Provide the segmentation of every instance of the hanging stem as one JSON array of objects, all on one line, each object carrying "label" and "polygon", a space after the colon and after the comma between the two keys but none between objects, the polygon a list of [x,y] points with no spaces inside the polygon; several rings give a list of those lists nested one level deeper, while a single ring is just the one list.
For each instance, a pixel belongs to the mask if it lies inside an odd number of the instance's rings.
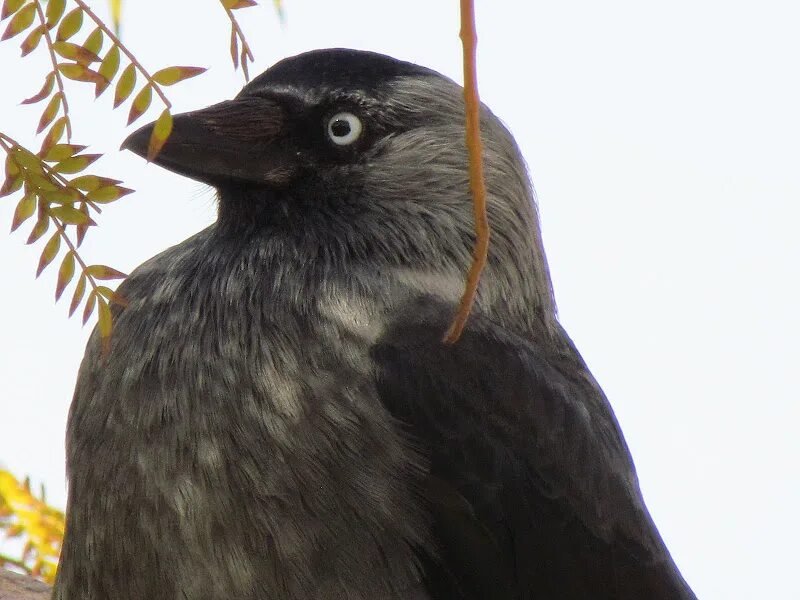
[{"label": "hanging stem", "polygon": [[49,52],[53,69],[53,72],[58,90],[61,96],[61,101],[66,119],[66,127],[67,141],[71,142],[72,135],[71,120],[69,117],[69,111],[67,98],[62,77],[58,67],[58,61],[53,47],[53,43],[49,28],[47,26],[47,22],[40,2],[36,2],[36,9],[39,20],[44,31],[43,33]]},{"label": "hanging stem", "polygon": [[480,103],[477,85],[476,53],[477,41],[473,0],[461,0],[461,29],[460,33],[463,49],[465,111],[466,117],[466,139],[469,161],[469,181],[473,202],[476,237],[472,263],[467,278],[463,295],[458,309],[443,341],[449,345],[458,341],[465,326],[476,297],[481,274],[487,262],[490,232],[486,208],[486,192],[482,160],[482,147],[480,135]]}]

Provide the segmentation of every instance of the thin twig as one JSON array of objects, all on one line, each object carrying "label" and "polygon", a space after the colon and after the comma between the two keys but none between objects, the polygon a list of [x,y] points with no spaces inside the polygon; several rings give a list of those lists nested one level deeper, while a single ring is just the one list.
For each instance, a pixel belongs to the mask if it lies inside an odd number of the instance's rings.
[{"label": "thin twig", "polygon": [[58,61],[53,47],[53,43],[44,13],[41,7],[41,3],[36,1],[36,10],[42,27],[49,52],[53,68],[53,72],[61,98],[66,124],[67,141],[71,142],[72,132],[68,104],[62,77],[58,67]]},{"label": "thin twig", "polygon": [[463,330],[476,297],[481,274],[487,261],[490,232],[486,208],[486,192],[482,161],[482,148],[480,134],[480,103],[477,86],[476,49],[477,43],[473,0],[461,0],[461,28],[460,35],[463,47],[465,111],[466,115],[466,140],[469,157],[469,180],[473,201],[476,237],[472,263],[468,274],[464,292],[457,312],[444,338],[445,343],[452,344],[458,340]]},{"label": "thin twig", "polygon": [[254,56],[252,53],[248,43],[242,30],[241,29],[235,16],[230,8],[224,7],[225,10],[228,15],[234,29],[241,41],[243,50],[245,51],[247,56],[252,63],[254,60]]},{"label": "thin twig", "polygon": [[95,23],[111,40],[113,44],[120,48],[120,49],[134,66],[145,78],[152,87],[168,109],[172,109],[172,104],[161,89],[157,82],[154,80],[150,74],[138,60],[127,48],[110,28],[89,8],[83,0],[73,0]]}]

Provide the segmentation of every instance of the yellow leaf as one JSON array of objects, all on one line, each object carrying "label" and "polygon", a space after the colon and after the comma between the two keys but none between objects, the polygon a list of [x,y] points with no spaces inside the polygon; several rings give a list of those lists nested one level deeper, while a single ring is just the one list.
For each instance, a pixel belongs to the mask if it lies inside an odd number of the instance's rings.
[{"label": "yellow leaf", "polygon": [[96,305],[98,295],[96,291],[91,291],[87,299],[83,314],[82,321],[84,325],[88,321],[92,314]]},{"label": "yellow leaf", "polygon": [[30,193],[24,196],[17,205],[13,218],[11,227],[11,231],[15,231],[22,223],[34,214],[36,207],[36,194]]},{"label": "yellow leaf", "polygon": [[20,173],[20,169],[15,160],[13,154],[8,153],[6,158],[5,165],[5,174],[6,178],[13,177]]},{"label": "yellow leaf", "polygon": [[13,149],[14,155],[14,159],[17,164],[27,170],[39,173],[43,173],[41,159],[31,152],[24,148],[17,147]]},{"label": "yellow leaf", "polygon": [[179,66],[173,66],[161,70],[155,73],[152,77],[158,84],[169,86],[184,80],[201,74],[207,70],[201,67]]},{"label": "yellow leaf", "polygon": [[72,203],[76,201],[80,198],[80,194],[78,191],[68,188],[58,188],[60,189],[42,191],[38,192],[41,198],[48,203]]},{"label": "yellow leaf", "polygon": [[[106,81],[104,77],[98,73],[90,69],[86,65],[75,63],[58,63],[58,69],[63,75],[72,80],[96,83],[105,83]],[[93,60],[100,60],[96,56]]]},{"label": "yellow leaf", "polygon": [[104,351],[108,351],[107,342],[112,330],[112,316],[108,302],[104,299],[98,297],[98,319],[99,329],[101,337],[104,341]]},{"label": "yellow leaf", "polygon": [[95,224],[90,218],[88,207],[86,203],[82,202],[80,206],[80,210],[86,217],[88,221],[86,223],[77,225],[76,229],[77,239],[77,246],[80,247],[90,226]]},{"label": "yellow leaf", "polygon": [[52,97],[41,117],[36,131],[37,134],[42,132],[53,120],[56,116],[61,105],[62,98],[62,94],[59,92]]},{"label": "yellow leaf", "polygon": [[44,27],[40,25],[33,29],[29,35],[24,40],[21,45],[22,56],[26,56],[36,48],[41,40],[44,32]]},{"label": "yellow leaf", "polygon": [[110,302],[116,304],[120,306],[127,307],[129,304],[127,300],[106,286],[96,286],[96,291]]},{"label": "yellow leaf", "polygon": [[104,84],[98,84],[96,88],[96,97],[100,95],[110,84],[110,83],[116,75],[120,65],[120,54],[119,47],[114,45],[105,55],[97,72],[104,77],[108,83]]},{"label": "yellow leaf", "polygon": [[84,150],[86,146],[71,144],[57,144],[52,147],[44,154],[43,159],[48,162],[58,162],[66,159]]},{"label": "yellow leaf", "polygon": [[107,186],[91,191],[87,194],[87,198],[92,201],[100,204],[107,203],[114,201],[125,195],[132,193],[134,190],[115,185]]},{"label": "yellow leaf", "polygon": [[9,16],[14,13],[21,8],[25,1],[26,0],[6,0],[3,4],[2,11],[0,11],[0,20],[5,20]]},{"label": "yellow leaf", "polygon": [[9,195],[17,191],[22,187],[25,177],[20,173],[12,176],[8,176],[5,180],[2,186],[0,186],[0,197]]},{"label": "yellow leaf", "polygon": [[129,125],[137,119],[149,108],[152,98],[152,85],[146,85],[135,97],[130,110],[127,124]]},{"label": "yellow leaf", "polygon": [[103,265],[92,265],[87,267],[86,271],[87,275],[96,279],[104,280],[117,279],[122,279],[128,276],[127,275],[110,267]]},{"label": "yellow leaf", "polygon": [[[69,309],[69,316],[72,316],[80,303],[85,293],[87,279],[85,274],[82,274],[79,279],[73,294]],[[57,299],[60,294],[57,288]],[[63,287],[61,291],[63,294]]]},{"label": "yellow leaf", "polygon": [[[101,28],[97,27],[92,31],[83,44],[83,48],[95,55],[98,55],[104,43],[104,34]],[[98,62],[99,58],[97,58]]]},{"label": "yellow leaf", "polygon": [[48,0],[46,12],[48,28],[52,28],[61,18],[64,12],[66,4],[66,0]]},{"label": "yellow leaf", "polygon": [[83,63],[98,62],[100,59],[95,52],[90,50],[87,48],[70,42],[58,41],[53,43],[53,48],[58,55],[71,60],[79,61]]},{"label": "yellow leaf", "polygon": [[83,10],[79,7],[69,12],[61,21],[57,33],[56,39],[59,41],[63,41],[68,39],[77,33],[81,28],[83,21]]},{"label": "yellow leaf", "polygon": [[0,40],[1,41],[11,38],[28,28],[32,23],[35,15],[36,7],[36,2],[30,2],[17,12],[14,15],[8,25]]},{"label": "yellow leaf", "polygon": [[69,182],[69,186],[72,188],[88,192],[92,192],[96,190],[110,186],[116,186],[121,183],[120,181],[115,179],[93,175],[84,175],[73,179]]},{"label": "yellow leaf", "polygon": [[57,231],[50,239],[45,246],[41,255],[36,274],[37,279],[43,271],[55,258],[60,248],[61,238],[60,234]]},{"label": "yellow leaf", "polygon": [[65,224],[77,225],[86,224],[90,219],[85,213],[71,206],[56,206],[49,209],[52,216],[60,220]]},{"label": "yellow leaf", "polygon": [[124,70],[117,83],[115,91],[114,108],[116,108],[122,104],[130,95],[135,87],[136,79],[136,71],[133,64],[129,64]]},{"label": "yellow leaf", "polygon": [[224,7],[231,10],[235,10],[249,7],[258,5],[255,0],[221,0]]},{"label": "yellow leaf", "polygon": [[84,154],[82,155],[74,156],[58,163],[52,168],[59,173],[70,174],[80,172],[100,157],[102,155],[96,154]]},{"label": "yellow leaf", "polygon": [[173,123],[173,118],[169,109],[165,109],[155,123],[154,128],[149,141],[147,156],[148,161],[154,160],[163,147],[172,131]]},{"label": "yellow leaf", "polygon": [[47,150],[55,144],[63,137],[68,120],[67,116],[63,116],[55,121],[43,142],[41,152],[47,152]]},{"label": "yellow leaf", "polygon": [[102,185],[100,177],[93,175],[84,175],[71,180],[69,185],[74,188],[86,191],[92,191],[98,189]]},{"label": "yellow leaf", "polygon": [[121,22],[122,2],[121,0],[110,0],[111,14],[115,33],[119,34]]},{"label": "yellow leaf", "polygon": [[25,241],[28,245],[32,244],[42,237],[46,233],[49,228],[50,220],[47,216],[39,218],[30,234],[28,239]]},{"label": "yellow leaf", "polygon": [[52,72],[47,75],[44,83],[41,89],[33,96],[22,101],[22,104],[32,104],[43,100],[51,94],[55,80],[55,76]]},{"label": "yellow leaf", "polygon": [[[58,301],[74,275],[75,269],[75,260],[74,253],[70,250],[63,259],[59,270],[55,295],[56,301]],[[85,277],[83,274],[78,285],[80,286],[82,282],[85,288]],[[73,309],[70,314],[75,311]]]}]

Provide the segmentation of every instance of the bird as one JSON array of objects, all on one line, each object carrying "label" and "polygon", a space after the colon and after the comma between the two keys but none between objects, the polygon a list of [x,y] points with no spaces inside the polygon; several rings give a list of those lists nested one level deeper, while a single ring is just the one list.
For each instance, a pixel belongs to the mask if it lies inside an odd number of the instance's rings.
[{"label": "bird", "polygon": [[[232,100],[174,116],[173,131],[153,163],[217,189],[218,215],[214,224],[140,265],[119,287],[110,342],[93,331],[79,372],[67,426],[68,495],[65,538],[53,598],[59,600],[688,600],[697,598],[677,568],[645,505],[631,455],[609,402],[558,319],[534,194],[524,159],[510,131],[485,105],[480,118],[491,244],[473,309],[461,338],[451,345],[442,341],[458,305],[475,243],[461,86],[434,70],[373,52],[333,47],[285,58],[248,83]],[[122,147],[145,158],[153,123],[128,136]]]}]

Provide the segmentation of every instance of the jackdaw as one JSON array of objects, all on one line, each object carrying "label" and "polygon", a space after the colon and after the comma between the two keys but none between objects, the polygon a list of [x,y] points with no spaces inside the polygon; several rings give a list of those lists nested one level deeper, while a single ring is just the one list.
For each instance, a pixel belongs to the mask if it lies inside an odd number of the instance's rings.
[{"label": "jackdaw", "polygon": [[[216,188],[220,200],[216,223],[141,265],[118,289],[127,305],[114,308],[114,330],[105,356],[97,330],[91,337],[78,379],[66,433],[69,486],[66,535],[54,596],[56,600],[523,600],[682,600],[695,598],[673,562],[644,504],[630,455],[609,403],[559,323],[527,169],[511,134],[485,106],[481,118],[492,242],[475,307],[463,337],[453,345],[441,343],[461,295],[475,239],[465,146],[462,90],[456,83],[429,69],[370,52],[331,48],[284,59],[248,84],[235,99],[175,117],[172,134],[155,163]],[[151,124],[129,136],[123,147],[145,156]]]}]

